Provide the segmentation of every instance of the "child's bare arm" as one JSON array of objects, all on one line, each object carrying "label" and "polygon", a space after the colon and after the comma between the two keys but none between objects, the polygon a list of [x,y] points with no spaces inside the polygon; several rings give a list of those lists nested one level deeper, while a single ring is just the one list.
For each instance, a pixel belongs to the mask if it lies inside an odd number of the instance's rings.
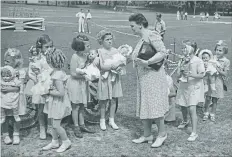
[{"label": "child's bare arm", "polygon": [[56,89],[54,89],[50,90],[49,94],[53,96],[62,97],[63,97],[65,93],[63,92],[65,91],[64,87],[63,82],[59,80],[55,80],[55,83]]}]

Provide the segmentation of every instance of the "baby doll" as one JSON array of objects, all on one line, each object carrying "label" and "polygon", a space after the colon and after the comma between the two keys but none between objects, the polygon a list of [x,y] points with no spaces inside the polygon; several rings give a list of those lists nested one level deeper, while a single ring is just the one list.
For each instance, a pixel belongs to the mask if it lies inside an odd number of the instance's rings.
[{"label": "baby doll", "polygon": [[81,69],[77,68],[76,71],[82,70],[85,73],[84,76],[85,77],[87,81],[91,81],[96,80],[100,78],[100,72],[98,68],[93,65],[94,58],[95,59],[98,55],[98,54],[96,50],[90,50],[90,54],[88,55],[88,59],[86,63],[86,65],[84,69]]},{"label": "baby doll", "polygon": [[[31,93],[32,91],[34,101],[32,102],[38,102],[34,99],[40,99],[41,94],[42,95],[45,95],[49,93],[49,91],[52,87],[52,83],[51,79],[48,79],[47,75],[46,77],[41,74],[41,66],[38,62],[36,63],[31,63],[31,69],[33,73],[34,73],[36,77],[35,76],[36,80],[36,84],[31,88]],[[47,98],[46,101],[48,100]]]},{"label": "baby doll", "polygon": [[[4,123],[6,118],[6,113],[5,115],[6,110],[13,110],[13,113],[15,121],[17,121],[17,122],[21,120],[19,116],[18,108],[19,102],[20,92],[23,92],[21,91],[19,92],[9,92],[7,93],[1,92],[1,123]],[[5,67],[1,68],[1,88],[3,88],[7,86],[21,87],[22,83],[16,76],[16,71],[10,66],[3,66]]]},{"label": "baby doll", "polygon": [[212,53],[210,50],[205,49],[203,50],[199,53],[199,56],[204,62],[205,69],[206,73],[204,78],[204,82],[205,92],[207,92],[209,87],[208,86],[209,83],[210,85],[211,90],[216,90],[215,82],[216,78],[216,74],[217,76],[218,74],[216,67],[220,67],[220,66],[219,62],[217,62]]},{"label": "baby doll", "polygon": [[36,61],[41,59],[41,56],[37,49],[33,46],[29,49],[30,56],[29,58],[29,62],[36,62]]},{"label": "baby doll", "polygon": [[[126,70],[124,66],[125,66],[127,62],[127,58],[131,55],[133,50],[131,46],[127,45],[121,45],[118,49],[119,53],[116,54],[110,59],[105,60],[105,64],[116,64],[120,62],[122,62],[124,64],[123,67],[117,67],[119,68],[115,70],[111,70],[112,73],[116,74],[120,73],[118,74],[124,75],[126,74]],[[103,78],[107,78],[109,74],[109,72],[105,72],[102,76]],[[116,76],[117,75],[112,75],[112,80],[110,81],[114,81]]]}]

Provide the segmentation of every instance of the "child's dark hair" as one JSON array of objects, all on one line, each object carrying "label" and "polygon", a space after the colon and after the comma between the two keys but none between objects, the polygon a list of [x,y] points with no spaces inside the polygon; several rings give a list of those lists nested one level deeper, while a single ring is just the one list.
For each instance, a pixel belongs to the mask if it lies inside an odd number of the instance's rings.
[{"label": "child's dark hair", "polygon": [[52,65],[52,67],[56,68],[61,69],[63,68],[65,63],[66,57],[63,52],[59,49],[54,48],[50,50],[47,53],[46,57],[47,63]]},{"label": "child's dark hair", "polygon": [[36,48],[42,48],[43,45],[48,43],[51,42],[52,42],[52,41],[48,35],[45,34],[41,35],[41,36],[37,38],[36,44]]},{"label": "child's dark hair", "polygon": [[135,13],[137,14],[134,14],[129,17],[129,21],[131,22],[132,21],[136,23],[138,25],[143,25],[144,28],[147,28],[148,26],[148,22],[144,15],[140,13]]},{"label": "child's dark hair", "polygon": [[72,45],[71,43],[71,48],[75,51],[84,51],[85,49],[85,45],[84,41],[89,41],[88,37],[84,35],[78,35],[77,37],[73,38]]}]

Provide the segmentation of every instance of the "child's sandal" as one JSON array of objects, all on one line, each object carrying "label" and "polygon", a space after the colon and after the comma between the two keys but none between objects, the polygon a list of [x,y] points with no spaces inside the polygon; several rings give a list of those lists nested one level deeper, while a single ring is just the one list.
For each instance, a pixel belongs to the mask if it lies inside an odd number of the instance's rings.
[{"label": "child's sandal", "polygon": [[210,114],[210,120],[214,122],[215,122],[215,118],[216,120],[215,115],[216,114]]},{"label": "child's sandal", "polygon": [[206,121],[209,117],[209,113],[207,112],[208,113],[204,113],[203,121]]}]

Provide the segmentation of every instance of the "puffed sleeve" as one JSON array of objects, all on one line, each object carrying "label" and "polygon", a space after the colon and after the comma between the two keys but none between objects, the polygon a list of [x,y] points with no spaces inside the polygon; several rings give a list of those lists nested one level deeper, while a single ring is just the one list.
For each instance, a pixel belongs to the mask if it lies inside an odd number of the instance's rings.
[{"label": "puffed sleeve", "polygon": [[205,73],[205,71],[204,62],[201,60],[200,60],[196,63],[197,65],[197,73],[200,74]]},{"label": "puffed sleeve", "polygon": [[224,71],[228,71],[230,68],[230,60],[226,59],[225,62],[224,66],[225,64],[224,68]]},{"label": "puffed sleeve", "polygon": [[167,55],[167,51],[162,40],[162,37],[157,33],[159,32],[153,32],[151,33],[150,33],[149,37],[148,37],[150,41],[150,42],[154,48],[155,48],[157,52]]},{"label": "puffed sleeve", "polygon": [[78,78],[82,78],[84,76],[82,75],[81,75],[76,72],[76,68],[79,68],[79,63],[78,65],[79,61],[78,56],[75,54],[73,54],[71,59],[70,66],[70,73],[72,77]]},{"label": "puffed sleeve", "polygon": [[66,81],[68,77],[64,71],[56,71],[52,74],[51,79],[56,80],[62,81]]}]

